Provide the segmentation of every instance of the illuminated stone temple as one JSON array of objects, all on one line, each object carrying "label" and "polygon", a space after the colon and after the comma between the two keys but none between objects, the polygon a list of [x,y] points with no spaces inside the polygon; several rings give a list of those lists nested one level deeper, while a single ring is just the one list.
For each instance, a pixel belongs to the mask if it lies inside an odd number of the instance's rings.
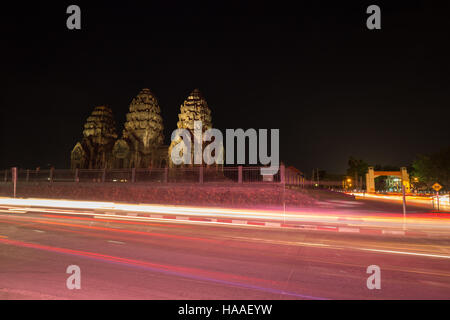
[{"label": "illuminated stone temple", "polygon": [[[194,121],[202,121],[202,134],[207,130],[212,128],[212,124],[211,111],[206,101],[198,89],[194,89],[189,95],[180,107],[180,112],[178,116],[177,129],[185,129],[190,130],[192,142],[194,138]],[[180,143],[183,143],[181,138],[178,136],[170,144],[168,152],[168,156],[170,157],[172,151],[175,146]],[[191,163],[193,163],[193,155],[194,151],[191,147]],[[169,166],[174,166],[173,162],[169,161]]]},{"label": "illuminated stone temple", "polygon": [[112,149],[117,138],[117,136],[113,114],[110,108],[106,106],[96,106],[84,125],[83,136],[81,141],[76,144],[71,153],[71,168],[109,168],[112,164]]},{"label": "illuminated stone temple", "polygon": [[[170,151],[179,140],[173,141],[170,146],[164,145],[163,124],[160,107],[156,98],[149,89],[142,89],[130,104],[121,138],[117,134],[113,114],[110,108],[105,106],[97,106],[87,120],[84,127],[82,140],[76,144],[71,153],[71,168],[90,169],[150,168],[172,166],[170,159]],[[203,124],[203,132],[212,127],[211,112],[205,100],[198,89],[194,89],[181,106],[177,124],[177,128],[194,130],[194,121],[201,120]]]},{"label": "illuminated stone temple", "polygon": [[160,167],[165,165],[167,161],[167,146],[162,145],[164,141],[163,128],[163,120],[160,114],[161,111],[158,102],[156,98],[149,89],[143,89],[132,101],[129,107],[129,111],[126,116],[126,120],[121,139],[117,140],[113,148],[113,167],[118,168],[139,168]]}]

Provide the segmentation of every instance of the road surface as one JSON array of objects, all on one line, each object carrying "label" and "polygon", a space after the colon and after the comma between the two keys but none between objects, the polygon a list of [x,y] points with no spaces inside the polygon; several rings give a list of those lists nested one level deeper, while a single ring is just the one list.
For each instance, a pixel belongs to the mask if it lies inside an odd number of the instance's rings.
[{"label": "road surface", "polygon": [[[0,213],[0,299],[450,299],[450,238],[416,238],[338,233],[243,226],[217,226],[178,222],[117,220],[86,215],[82,216],[34,212]],[[367,286],[367,268],[372,265],[380,266],[381,273],[381,289],[369,290]],[[78,265],[81,271],[81,289],[68,290],[66,282],[71,275],[65,272],[70,265]]]}]

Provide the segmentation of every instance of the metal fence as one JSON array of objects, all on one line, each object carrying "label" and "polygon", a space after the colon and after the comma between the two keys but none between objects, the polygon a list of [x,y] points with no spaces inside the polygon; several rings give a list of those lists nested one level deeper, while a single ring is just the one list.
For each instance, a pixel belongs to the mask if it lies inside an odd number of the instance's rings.
[{"label": "metal fence", "polygon": [[[247,167],[243,166],[227,167],[205,167],[199,166],[195,167],[158,168],[140,169],[142,168],[119,169],[54,169],[38,170],[18,169],[17,174],[17,182],[44,182],[55,183],[59,182],[126,183],[273,183],[282,183],[290,185],[294,185],[305,186],[305,180],[299,173],[288,169],[281,165],[277,173],[273,175],[261,175],[261,167]],[[12,181],[12,169],[5,169],[0,181],[7,183]]]}]

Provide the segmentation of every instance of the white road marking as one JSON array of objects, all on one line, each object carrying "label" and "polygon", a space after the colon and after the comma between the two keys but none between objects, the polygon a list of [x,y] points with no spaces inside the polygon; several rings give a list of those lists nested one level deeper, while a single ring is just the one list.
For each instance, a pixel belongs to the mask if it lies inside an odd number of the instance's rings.
[{"label": "white road marking", "polygon": [[231,239],[236,239],[250,241],[278,244],[285,245],[309,246],[335,248],[338,249],[349,249],[372,252],[390,254],[396,254],[417,256],[437,258],[450,259],[450,255],[430,254],[426,253],[412,252],[392,250],[378,249],[363,248],[359,247],[343,246],[337,246],[318,243],[306,242],[285,241],[281,240],[270,240],[258,238],[234,237]]},{"label": "white road marking", "polygon": [[27,211],[19,210],[20,209],[14,210],[9,210],[11,209],[5,210],[0,209],[0,212],[5,213],[27,213]]},{"label": "white road marking", "polygon": [[106,242],[117,244],[125,244],[125,242],[117,241],[113,240],[109,240]]},{"label": "white road marking", "polygon": [[450,256],[444,255],[431,254],[412,252],[398,251],[390,250],[376,249],[360,248],[356,248],[359,250],[370,251],[374,252],[389,253],[406,255],[421,256],[426,257],[430,257],[441,258],[450,259]]},{"label": "white road marking", "polygon": [[385,234],[401,235],[405,235],[405,231],[389,230],[382,230],[382,233]]},{"label": "white road marking", "polygon": [[360,231],[360,229],[358,228],[341,227],[340,227],[338,229],[339,232],[348,232],[359,233]]},{"label": "white road marking", "polygon": [[10,208],[7,210],[20,213],[24,213],[27,211],[23,209],[27,209],[25,208]]}]

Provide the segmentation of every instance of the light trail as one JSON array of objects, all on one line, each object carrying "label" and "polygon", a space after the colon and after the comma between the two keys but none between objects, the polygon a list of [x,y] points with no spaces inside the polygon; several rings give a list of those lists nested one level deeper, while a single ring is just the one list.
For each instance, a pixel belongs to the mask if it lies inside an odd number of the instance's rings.
[{"label": "light trail", "polygon": [[359,250],[369,251],[373,252],[398,254],[403,255],[409,255],[425,257],[429,257],[446,259],[450,259],[450,256],[446,255],[431,254],[414,252],[397,251],[393,250],[375,249],[360,248]]},{"label": "light trail", "polygon": [[[140,235],[156,237],[160,238],[180,240],[182,241],[191,240],[214,243],[215,244],[220,244],[223,242],[218,240],[198,237],[187,236],[170,234],[162,233],[150,232],[131,230],[122,229],[96,226],[76,224],[77,223],[67,223],[41,220],[37,219],[28,219],[28,221],[32,221],[36,223],[47,225],[59,226],[68,227],[72,227],[91,230],[112,232],[124,234]],[[9,221],[0,218],[1,223],[19,224],[17,222]]]},{"label": "light trail", "polygon": [[[163,238],[176,240],[193,241],[208,242],[223,245],[223,239],[217,238],[218,239],[160,233],[120,229],[107,227],[102,227],[73,223],[58,222],[43,220],[39,220],[39,218],[25,217],[21,219],[49,226],[44,227],[49,230],[67,232],[74,232],[80,234],[111,239],[109,235],[95,234],[99,231],[113,232],[120,235],[114,235],[115,239],[120,240],[146,242],[135,238],[121,237],[120,234],[124,234],[145,236],[151,238]],[[243,246],[242,242],[249,242],[266,243],[280,245],[323,248],[324,249],[348,249],[362,251],[369,251],[374,253],[393,254],[405,255],[435,258],[450,259],[449,255],[426,252],[422,252],[406,250],[397,244],[395,248],[369,248],[356,245],[352,245],[334,244],[298,241],[272,240],[262,238],[234,237],[227,238],[240,242],[240,248]],[[54,228],[54,226],[87,229],[90,233],[79,231],[75,231],[68,229]],[[23,225],[21,223],[0,218],[0,221],[5,223]],[[44,232],[40,230],[33,230],[35,231]]]},{"label": "light trail", "polygon": [[[179,238],[183,235],[178,235],[178,238],[170,238],[171,234],[167,234],[167,237],[161,237],[161,233],[153,233],[147,232],[135,233],[126,232],[131,230],[127,230],[105,227],[104,230],[93,228],[86,225],[62,223],[51,222],[50,224],[46,224],[46,221],[38,221],[38,218],[25,217],[21,217],[21,220],[36,222],[42,224],[38,227],[49,231],[57,231],[81,235],[107,240],[111,239],[122,240],[130,243],[133,242],[149,244],[156,244],[161,238],[175,241],[182,240],[185,244],[188,241],[204,242],[213,243],[216,245],[224,245],[224,240],[219,238],[213,238],[189,237]],[[245,241],[242,239],[230,237],[225,239],[233,241],[226,244],[227,246],[234,247],[238,246],[241,249],[246,248],[250,250],[254,249],[249,240]],[[34,227],[29,224],[25,224],[12,220],[0,218],[0,221],[4,223],[27,227]],[[75,230],[71,228],[78,228],[87,231]],[[109,233],[101,232],[105,231]],[[137,235],[141,237],[136,237]]]},{"label": "light trail", "polygon": [[[56,215],[44,214],[43,217],[53,218],[57,218],[59,219],[63,218],[70,219],[82,220],[100,222],[111,222],[125,224],[137,225],[152,226],[161,226],[168,227],[168,225],[167,224],[159,223],[154,223],[135,221],[124,220],[112,219],[107,219],[101,216],[100,217],[96,216],[95,218],[91,218],[85,217],[74,216]],[[181,228],[187,228],[187,226],[181,225],[170,225],[170,227]]]},{"label": "light trail", "polygon": [[249,281],[268,285],[273,284],[281,285],[276,281],[250,277],[214,271],[203,270],[197,268],[168,265],[159,264],[140,260],[107,255],[93,252],[69,249],[14,240],[0,238],[0,243],[3,244],[40,250],[81,257],[106,262],[118,264],[130,267],[136,267],[155,272],[203,281],[207,281],[225,285],[261,291],[279,295],[289,296],[303,299],[322,300],[327,300],[327,298],[312,296],[278,289],[249,283]]},{"label": "light trail", "polygon": [[[404,221],[401,215],[393,216],[379,216],[347,214],[343,212],[335,212],[318,209],[313,212],[293,210],[286,212],[279,210],[261,210],[205,207],[197,207],[162,205],[148,205],[107,202],[84,201],[68,200],[34,199],[0,198],[0,205],[7,206],[15,210],[9,212],[22,212],[27,211],[68,214],[102,216],[111,218],[121,216],[130,219],[129,213],[144,214],[156,214],[177,215],[240,219],[259,219],[267,221],[311,222],[341,224],[398,227],[403,226]],[[408,215],[407,222],[408,227],[442,229],[450,232],[450,216],[414,216]],[[95,212],[85,212],[91,209]]]},{"label": "light trail", "polygon": [[[402,195],[388,194],[358,193],[360,192],[349,192],[349,194],[353,195],[362,199],[366,198],[393,201],[401,202],[403,199]],[[407,195],[405,198],[407,203],[412,203],[416,205],[421,205],[427,207],[433,207],[433,201],[435,206],[437,203],[436,196],[430,197],[432,196],[422,196]],[[439,195],[439,206],[442,211],[446,211],[450,210],[450,204],[449,195]]]},{"label": "light trail", "polygon": [[[355,245],[332,244],[296,241],[272,240],[257,238],[233,237],[233,239],[238,239],[244,241],[249,241],[259,243],[267,243],[281,245],[291,246],[312,247],[324,249],[330,249],[349,250],[366,251],[375,253],[386,254],[408,255],[412,256],[432,258],[446,259],[450,259],[450,255],[432,253],[424,252],[410,251],[391,249],[386,249],[368,248]],[[446,275],[450,277],[450,274]]]}]

